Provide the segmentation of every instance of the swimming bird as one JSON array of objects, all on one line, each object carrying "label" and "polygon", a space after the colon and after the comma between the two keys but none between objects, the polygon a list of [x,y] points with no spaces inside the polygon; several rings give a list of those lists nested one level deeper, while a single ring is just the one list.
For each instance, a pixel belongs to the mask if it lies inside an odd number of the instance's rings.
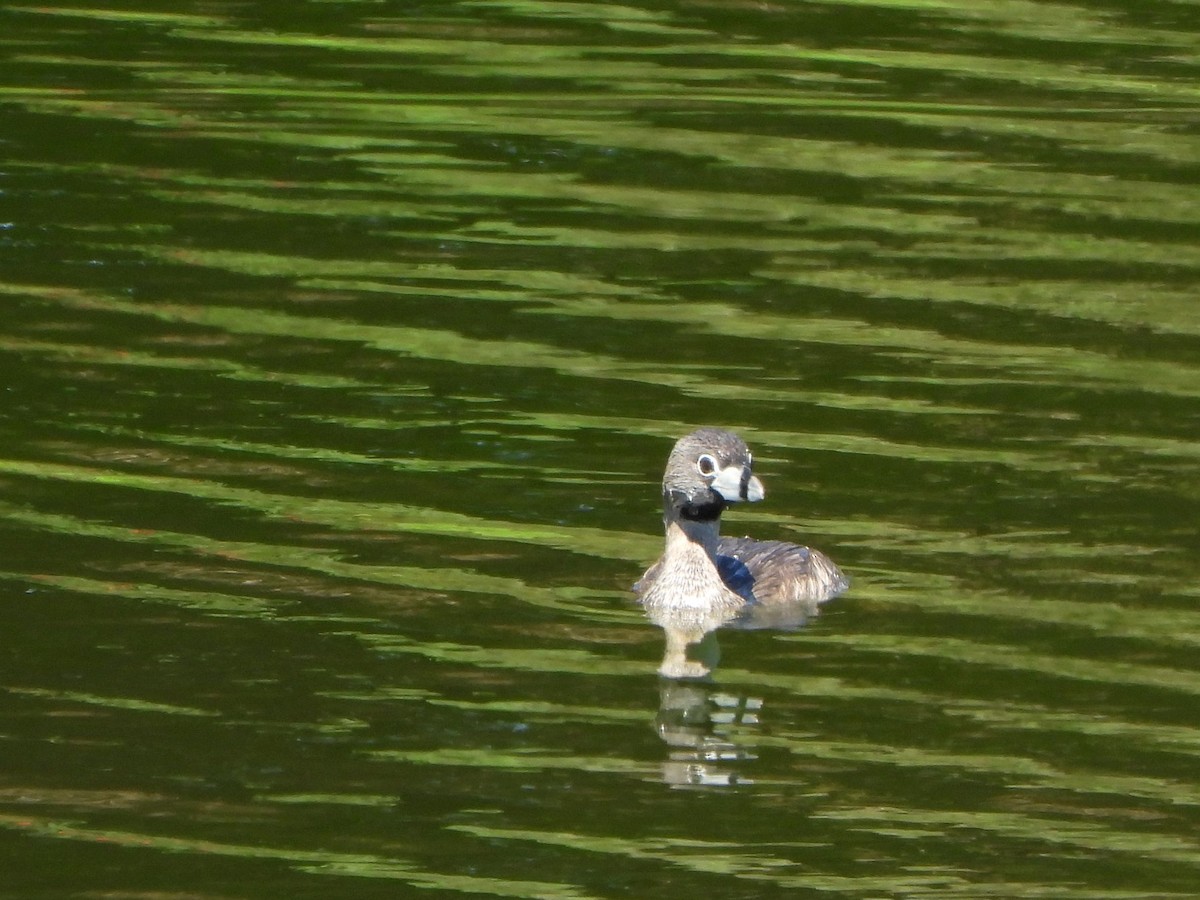
[{"label": "swimming bird", "polygon": [[712,427],[699,429],[678,440],[668,458],[662,484],[663,515],[666,537],[664,552],[633,587],[652,622],[664,628],[668,646],[659,672],[668,677],[699,677],[709,674],[716,660],[687,660],[687,646],[698,643],[722,624],[736,624],[746,628],[795,627],[816,613],[818,605],[844,591],[849,581],[826,554],[794,543],[719,536],[720,516],[731,503],[760,501],[764,496],[763,484],[752,472],[752,454],[743,440],[732,432]]}]

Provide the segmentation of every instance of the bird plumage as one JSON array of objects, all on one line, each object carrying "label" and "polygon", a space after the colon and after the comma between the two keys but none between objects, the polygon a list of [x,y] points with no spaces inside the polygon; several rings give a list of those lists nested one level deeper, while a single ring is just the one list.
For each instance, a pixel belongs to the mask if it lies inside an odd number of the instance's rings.
[{"label": "bird plumage", "polygon": [[[680,439],[671,452],[663,478],[663,516],[667,542],[663,554],[633,587],[651,620],[668,631],[668,658],[674,648],[682,661],[682,650],[719,626],[730,624],[748,628],[797,627],[817,611],[818,605],[847,589],[847,578],[825,554],[798,544],[719,536],[720,515],[732,502],[760,500],[765,495],[760,481],[752,474],[752,455],[740,437],[723,429],[702,428]],[[663,674],[679,676],[697,674],[681,663],[671,666],[664,659]]]}]

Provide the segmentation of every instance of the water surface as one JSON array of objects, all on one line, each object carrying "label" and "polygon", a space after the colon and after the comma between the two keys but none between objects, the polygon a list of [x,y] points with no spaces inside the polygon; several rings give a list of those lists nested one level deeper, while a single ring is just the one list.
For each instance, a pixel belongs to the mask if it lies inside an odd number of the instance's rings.
[{"label": "water surface", "polygon": [[[0,454],[0,896],[389,897],[419,890],[515,897],[1190,898],[1200,878],[1199,608],[1200,256],[1200,10],[1191,2],[508,3],[296,3],[285,12],[237,4],[10,6],[0,13],[0,363],[4,446]],[[750,442],[768,500],[728,515],[727,532],[812,543],[850,572],[854,586],[803,631],[727,632],[713,682],[675,685],[655,676],[662,641],[627,589],[660,550],[658,479],[673,438],[702,423],[733,426]]]}]

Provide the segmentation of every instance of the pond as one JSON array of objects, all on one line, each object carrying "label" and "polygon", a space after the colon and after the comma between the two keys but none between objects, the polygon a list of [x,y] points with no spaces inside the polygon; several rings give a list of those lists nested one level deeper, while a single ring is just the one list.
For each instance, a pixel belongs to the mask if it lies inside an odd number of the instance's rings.
[{"label": "pond", "polygon": [[[1192,898],[1200,881],[1200,440],[1200,7],[1184,0],[732,2],[369,2],[10,5],[0,12],[0,411],[0,855],[4,897],[390,897],[421,892],[509,897]],[[663,638],[630,589],[662,549],[660,478],[673,441],[704,424],[730,427],[747,440],[767,497],[727,511],[724,531],[819,547],[851,577],[851,587],[802,628],[720,631],[720,663],[707,680],[660,679]]]}]

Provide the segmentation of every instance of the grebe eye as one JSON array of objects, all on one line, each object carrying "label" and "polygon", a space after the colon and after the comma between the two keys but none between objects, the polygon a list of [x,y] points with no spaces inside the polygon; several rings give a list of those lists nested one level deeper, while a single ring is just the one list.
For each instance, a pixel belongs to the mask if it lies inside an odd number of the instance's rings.
[{"label": "grebe eye", "polygon": [[701,474],[706,476],[711,475],[717,471],[717,464],[714,458],[708,454],[704,454],[698,457],[696,465],[698,470]]}]

